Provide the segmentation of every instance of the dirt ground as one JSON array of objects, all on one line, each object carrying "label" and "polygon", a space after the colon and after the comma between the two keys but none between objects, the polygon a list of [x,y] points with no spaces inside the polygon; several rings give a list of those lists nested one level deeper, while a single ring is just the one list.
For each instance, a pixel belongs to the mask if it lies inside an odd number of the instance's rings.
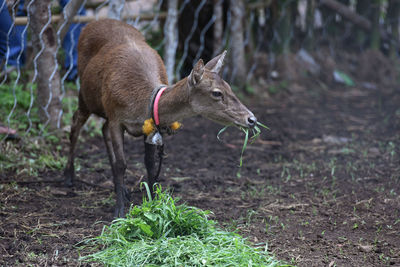
[{"label": "dirt ground", "polygon": [[[272,131],[263,131],[261,137],[245,151],[242,169],[237,167],[244,134],[236,129],[230,129],[222,135],[222,143],[215,137],[221,127],[202,118],[194,118],[184,121],[184,128],[175,136],[167,137],[166,146],[167,157],[162,173],[161,186],[173,189],[173,195],[192,205],[213,211],[213,218],[224,228],[237,231],[255,243],[266,243],[277,258],[298,266],[400,266],[400,90],[398,86],[388,86],[383,82],[376,84],[358,81],[353,88],[333,82],[325,83],[317,79],[309,79],[300,83],[290,83],[272,98],[261,95],[248,100],[247,104],[260,121],[268,125]],[[74,192],[50,181],[61,178],[62,171],[45,171],[38,177],[28,177],[10,173],[0,175],[2,182],[0,186],[0,266],[69,266],[86,265],[77,260],[85,251],[77,251],[77,245],[81,240],[100,234],[103,225],[111,222],[114,203],[110,169],[102,138],[85,136],[78,149],[78,181]],[[142,139],[126,138],[126,154],[128,158],[127,184],[133,191],[133,203],[140,203],[143,194],[133,187],[145,176]]]}]

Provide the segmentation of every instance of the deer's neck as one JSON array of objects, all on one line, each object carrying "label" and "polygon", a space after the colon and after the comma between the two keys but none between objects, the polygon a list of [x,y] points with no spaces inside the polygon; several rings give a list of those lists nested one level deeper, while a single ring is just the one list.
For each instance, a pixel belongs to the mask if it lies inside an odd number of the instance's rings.
[{"label": "deer's neck", "polygon": [[173,85],[164,92],[161,97],[159,103],[159,112],[160,124],[163,126],[168,126],[175,121],[179,121],[185,118],[190,117],[195,115],[190,105],[189,90],[186,77],[180,81]]}]

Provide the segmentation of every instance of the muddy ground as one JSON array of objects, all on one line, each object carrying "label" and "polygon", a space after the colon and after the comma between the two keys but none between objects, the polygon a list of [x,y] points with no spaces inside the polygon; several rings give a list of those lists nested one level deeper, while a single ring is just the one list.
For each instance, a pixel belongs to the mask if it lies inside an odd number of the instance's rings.
[{"label": "muddy ground", "polygon": [[[400,266],[400,87],[359,81],[352,88],[332,81],[328,83],[317,79],[309,79],[300,83],[293,82],[281,87],[278,94],[272,96],[258,95],[246,101],[260,121],[268,125],[272,131],[264,131],[259,139],[246,149],[241,170],[237,167],[244,134],[233,128],[222,134],[222,143],[215,137],[221,127],[202,118],[194,118],[184,121],[184,128],[176,135],[167,138],[166,150],[168,154],[162,173],[161,186],[173,189],[173,194],[190,204],[214,212],[213,218],[224,228],[238,231],[254,243],[268,243],[268,249],[280,259],[298,266]],[[37,177],[7,173],[1,174],[0,209],[0,266],[74,266],[82,264],[78,260],[80,254],[76,248],[77,243],[100,233],[103,225],[111,222],[114,200],[107,155],[100,135],[92,138],[86,135],[78,150],[78,181],[74,192],[50,181],[62,177],[62,171],[45,171]],[[126,138],[126,152],[128,159],[127,184],[133,191],[133,203],[140,203],[142,196],[135,185],[144,175],[142,139]]]}]

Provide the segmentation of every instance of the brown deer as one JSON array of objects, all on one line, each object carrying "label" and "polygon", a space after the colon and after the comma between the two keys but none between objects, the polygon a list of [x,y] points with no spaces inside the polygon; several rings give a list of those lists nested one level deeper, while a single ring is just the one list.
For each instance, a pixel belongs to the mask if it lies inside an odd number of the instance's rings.
[{"label": "brown deer", "polygon": [[[126,162],[124,154],[124,131],[135,137],[143,136],[143,125],[145,121],[152,117],[152,110],[148,106],[154,102],[154,89],[168,83],[165,67],[161,58],[156,51],[147,44],[143,35],[132,26],[116,20],[105,19],[90,23],[83,29],[78,42],[78,72],[81,84],[78,108],[74,114],[70,136],[70,150],[67,165],[65,171],[65,183],[71,187],[75,178],[74,161],[76,145],[80,130],[91,114],[95,114],[105,119],[102,131],[111,165],[116,195],[115,217],[120,217],[124,215],[124,205],[129,196],[125,188],[123,179],[126,168]],[[251,128],[256,125],[256,118],[236,97],[228,84],[219,75],[226,52],[210,60],[205,66],[200,58],[188,77],[184,78],[173,85],[168,86],[158,102],[159,124],[158,129],[166,128],[174,122],[198,114],[224,125],[234,125]],[[145,142],[145,162],[150,189],[156,181],[155,158],[156,144],[151,142]]]}]

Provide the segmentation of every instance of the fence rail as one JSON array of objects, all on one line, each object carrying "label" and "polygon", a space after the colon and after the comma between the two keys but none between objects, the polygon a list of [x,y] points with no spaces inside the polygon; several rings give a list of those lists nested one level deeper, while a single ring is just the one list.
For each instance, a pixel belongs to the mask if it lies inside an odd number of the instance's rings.
[{"label": "fence rail", "polygon": [[[134,20],[139,19],[143,21],[150,21],[157,17],[159,18],[157,19],[164,19],[168,16],[166,12],[161,12],[157,14],[150,14],[132,15],[128,15],[121,17],[121,20],[125,21],[130,20]],[[107,16],[75,16],[71,21],[74,23],[88,23],[92,21],[108,18]],[[16,17],[15,20],[15,25],[19,26],[22,25],[27,25],[28,21],[28,17]],[[51,23],[56,23],[62,21],[63,16],[61,15],[52,15],[51,19]]]}]

